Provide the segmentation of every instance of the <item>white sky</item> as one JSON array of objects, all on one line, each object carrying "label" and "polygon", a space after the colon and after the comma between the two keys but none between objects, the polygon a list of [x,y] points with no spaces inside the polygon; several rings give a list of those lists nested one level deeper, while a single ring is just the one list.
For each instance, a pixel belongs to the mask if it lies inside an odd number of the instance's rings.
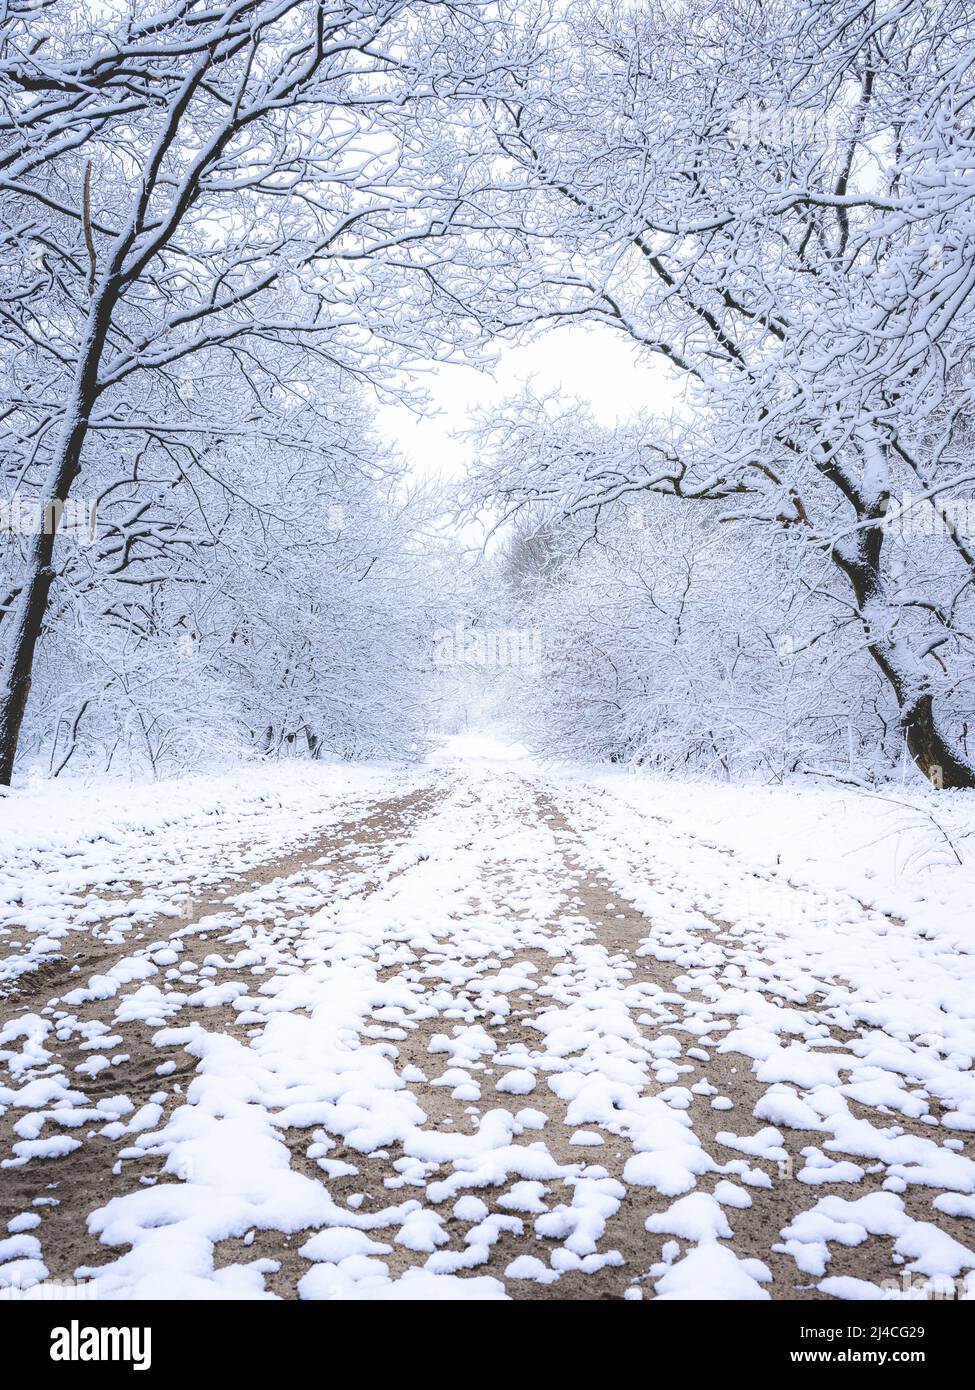
[{"label": "white sky", "polygon": [[665,412],[678,401],[679,379],[661,358],[638,357],[634,347],[622,336],[601,325],[576,323],[551,330],[527,345],[503,348],[493,374],[463,366],[439,366],[424,383],[437,412],[433,417],[419,418],[404,405],[383,405],[378,411],[379,428],[407,457],[415,475],[419,480],[454,479],[462,475],[467,461],[466,442],[452,438],[452,432],[466,428],[470,409],[500,402],[530,380],[535,390],[544,394],[558,388],[566,395],[589,402],[599,422],[609,424],[631,417],[640,409]]}]

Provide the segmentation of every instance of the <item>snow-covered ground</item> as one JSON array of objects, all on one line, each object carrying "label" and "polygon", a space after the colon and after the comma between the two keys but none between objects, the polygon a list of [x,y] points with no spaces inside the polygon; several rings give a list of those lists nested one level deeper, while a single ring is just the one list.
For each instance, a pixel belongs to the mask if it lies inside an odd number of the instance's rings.
[{"label": "snow-covered ground", "polygon": [[381,795],[408,792],[421,774],[292,762],[275,767],[259,764],[222,776],[193,776],[139,785],[113,779],[35,783],[13,793],[0,788],[0,988],[16,974],[62,956],[66,934],[76,928],[119,943],[128,927],[178,914],[192,893],[239,875],[300,843],[342,818],[354,817]]},{"label": "snow-covered ground", "polygon": [[473,738],[451,740],[422,768],[357,768],[288,764],[146,786],[39,784],[0,799],[0,1282],[9,1297],[44,1296],[52,1283],[121,1298],[823,1298],[975,1296],[975,953],[975,799],[962,795],[718,787],[540,767],[519,749]]}]

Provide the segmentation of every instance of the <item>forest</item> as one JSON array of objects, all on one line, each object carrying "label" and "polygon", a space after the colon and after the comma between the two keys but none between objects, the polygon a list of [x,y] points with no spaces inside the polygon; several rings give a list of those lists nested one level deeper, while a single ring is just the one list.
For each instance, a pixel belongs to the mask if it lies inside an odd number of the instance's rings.
[{"label": "forest", "polygon": [[[303,1376],[359,1345],[358,1324],[275,1312],[279,1302],[707,1302],[707,1313],[647,1312],[656,1343],[693,1373],[788,1375],[796,1362],[911,1364],[949,1376],[971,1337],[952,1307],[975,1298],[975,13],[971,0],[0,0],[0,1321],[7,1353],[167,1375],[258,1376],[258,1353]],[[422,1368],[467,1330],[438,1319]]]},{"label": "forest", "polygon": [[[729,778],[825,772],[871,783],[922,776],[939,789],[973,786],[972,518],[972,29],[966,4],[656,3],[631,5],[269,3],[86,6],[8,0],[0,33],[2,471],[0,781],[17,768],[178,771],[206,759],[265,755],[408,756],[458,720],[457,683],[547,753]],[[429,373],[458,362],[485,369],[507,343],[552,341],[568,323],[622,336],[648,375],[668,374],[668,404],[606,423],[579,397],[532,386],[471,413],[465,467],[432,484],[376,424],[383,403],[430,410]],[[486,683],[484,661],[437,661],[437,634],[455,628],[527,632],[534,656]]]}]

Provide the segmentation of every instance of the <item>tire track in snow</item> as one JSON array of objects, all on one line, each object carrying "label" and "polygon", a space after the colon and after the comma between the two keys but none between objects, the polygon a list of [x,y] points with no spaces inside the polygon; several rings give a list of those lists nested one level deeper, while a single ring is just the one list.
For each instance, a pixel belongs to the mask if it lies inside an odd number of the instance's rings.
[{"label": "tire track in snow", "polygon": [[[836,906],[817,892],[764,876],[679,825],[625,808],[630,835],[621,834],[620,808],[601,790],[560,787],[553,795],[565,805],[590,862],[603,867],[624,899],[639,904],[656,924],[640,951],[682,967],[674,979],[688,1005],[696,1003],[722,1038],[706,1069],[740,1117],[735,1125],[719,1125],[694,1101],[695,1129],[716,1154],[727,1153],[720,1140],[765,1122],[770,1188],[753,1193],[749,1208],[729,1215],[735,1249],[763,1257],[774,1275],[773,1294],[786,1297],[863,1296],[892,1296],[891,1283],[911,1297],[938,1287],[952,1297],[972,1295],[975,1154],[971,1140],[975,1102],[969,1055],[956,1049],[959,1038],[972,1049],[972,1029],[958,1018],[951,1046],[923,1031],[929,1019],[910,1030],[879,1030],[871,1014],[884,991],[870,988],[863,997],[843,972],[814,974],[816,964],[830,955],[816,940],[817,920]],[[862,933],[868,959],[883,964],[887,935],[909,951],[905,922],[857,905],[850,927]],[[935,968],[952,969],[951,961],[934,947]],[[815,964],[796,970],[796,955],[812,955]],[[720,872],[701,870],[706,858],[723,865]],[[770,901],[756,904],[758,887],[770,893]],[[777,1045],[780,1030],[789,1046]],[[653,820],[652,832],[638,823]]]},{"label": "tire track in snow", "polygon": [[[879,1028],[865,1026],[852,985],[839,990],[785,950],[791,933],[731,909],[751,904],[751,873],[723,855],[724,878],[709,867],[716,854],[664,828],[649,835],[598,796],[506,770],[447,773],[436,797],[406,799],[328,865],[299,853],[291,874],[242,894],[138,954],[159,978],[133,978],[112,997],[72,1002],[59,1055],[74,1060],[116,1032],[134,1070],[109,1065],[74,1084],[81,1097],[44,1123],[66,1135],[85,1133],[93,1103],[116,1103],[123,1083],[139,1103],[67,1155],[0,1171],[0,1187],[15,1181],[17,1213],[52,1180],[64,1202],[19,1236],[22,1259],[40,1258],[61,1277],[90,1264],[104,1296],[168,1296],[629,1298],[642,1296],[817,1297],[853,1293],[901,1268],[967,1269],[964,1204],[974,1170],[960,1130],[934,1143],[927,1097],[876,1062]],[[40,1050],[51,1048],[51,1014],[40,1013],[44,1036],[25,1040],[17,1083],[59,1084]],[[912,1052],[889,1033],[898,1063],[931,1064],[928,1085],[971,1080],[933,1049]],[[887,1148],[883,1162],[835,1145],[852,1138]],[[5,1098],[5,1129],[38,1111]],[[955,1207],[933,1208],[933,1186]],[[84,1178],[94,1157],[99,1186]]]},{"label": "tire track in snow", "polygon": [[[150,1039],[154,1029],[140,1017],[118,1023],[118,1012],[130,990],[125,987],[103,999],[96,981],[112,977],[105,972],[125,961],[153,961],[153,975],[164,969],[185,985],[187,972],[199,983],[218,968],[204,963],[237,934],[248,913],[260,920],[262,905],[270,901],[272,916],[284,922],[341,885],[342,891],[364,894],[372,891],[407,827],[428,811],[442,792],[431,789],[388,798],[339,823],[301,848],[249,869],[242,878],[228,880],[163,924],[168,934],[138,946],[136,942],[152,934],[147,928],[127,948],[116,943],[106,949],[92,942],[81,961],[66,962],[53,983],[69,983],[92,996],[65,1009],[48,978],[29,977],[32,995],[5,1000],[7,1031],[35,1017],[42,1028],[51,1016],[60,1024],[55,1038],[46,1037],[39,1065],[7,1076],[18,1083],[63,1069],[78,1101],[49,1115],[49,1124],[69,1122],[65,1135],[86,1141],[66,1157],[34,1158],[25,1166],[0,1169],[0,1220],[13,1219],[39,1197],[52,1203],[43,1210],[45,1228],[51,1230],[44,1254],[53,1278],[70,1281],[80,1262],[101,1257],[85,1226],[92,1204],[132,1189],[133,1184],[159,1181],[158,1159],[130,1152],[123,1165],[118,1151],[131,1146],[131,1135],[99,1132],[114,1121],[121,1131],[149,1109],[152,1124],[162,1123],[179,1103],[197,1067],[197,1059],[182,1050],[166,1064]],[[24,1136],[13,1126],[26,1118],[15,1103],[4,1118],[3,1073],[0,1069],[0,1153],[8,1159]],[[112,1039],[111,1065],[81,1080],[75,1073]],[[236,1029],[235,1014],[227,1004],[207,1008],[208,1017],[230,1032]]]}]

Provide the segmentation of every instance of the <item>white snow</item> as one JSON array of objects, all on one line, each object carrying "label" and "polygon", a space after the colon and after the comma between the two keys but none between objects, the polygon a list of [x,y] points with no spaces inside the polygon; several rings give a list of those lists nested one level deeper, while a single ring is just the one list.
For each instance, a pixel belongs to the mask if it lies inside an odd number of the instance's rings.
[{"label": "white snow", "polygon": [[[273,782],[263,770],[133,790],[94,784],[88,820],[78,788],[35,788],[1,801],[0,982],[28,984],[35,968],[92,941],[99,957],[9,1014],[0,1030],[0,1105],[15,1133],[0,1162],[27,1180],[49,1162],[66,1166],[93,1135],[110,1151],[117,1193],[85,1215],[97,1257],[76,1272],[104,1297],[266,1298],[274,1262],[248,1258],[258,1232],[293,1241],[301,1298],[499,1298],[572,1272],[664,1298],[768,1298],[770,1271],[735,1250],[764,1193],[776,1186],[786,1214],[767,1246],[833,1297],[861,1297],[863,1282],[829,1275],[834,1249],[887,1241],[893,1278],[967,1279],[975,1264],[963,1223],[975,1217],[975,1163],[969,1146],[975,1115],[975,971],[966,925],[975,879],[970,861],[928,874],[915,826],[895,854],[866,846],[884,827],[875,802],[862,826],[846,793],[780,788],[703,788],[537,767],[522,753],[506,762],[498,746],[472,743],[415,770],[306,768]],[[436,796],[394,833],[366,833],[341,872],[329,858],[262,879],[256,867],[321,837],[330,825],[363,823],[375,801],[419,788]],[[11,1216],[0,1250],[0,1281],[21,1289],[47,1277],[45,1220],[32,1210]],[[630,1268],[613,1244],[613,1225],[636,1201],[645,1224],[646,1264]],[[132,1069],[133,1038],[156,1053],[146,1079]],[[233,886],[194,917],[185,905],[220,882]],[[907,1192],[927,1203],[925,1220],[908,1215]],[[568,828],[538,812],[540,796],[556,807]],[[966,813],[953,800],[946,814],[957,831]],[[56,1070],[71,1043],[72,1067]]]}]

